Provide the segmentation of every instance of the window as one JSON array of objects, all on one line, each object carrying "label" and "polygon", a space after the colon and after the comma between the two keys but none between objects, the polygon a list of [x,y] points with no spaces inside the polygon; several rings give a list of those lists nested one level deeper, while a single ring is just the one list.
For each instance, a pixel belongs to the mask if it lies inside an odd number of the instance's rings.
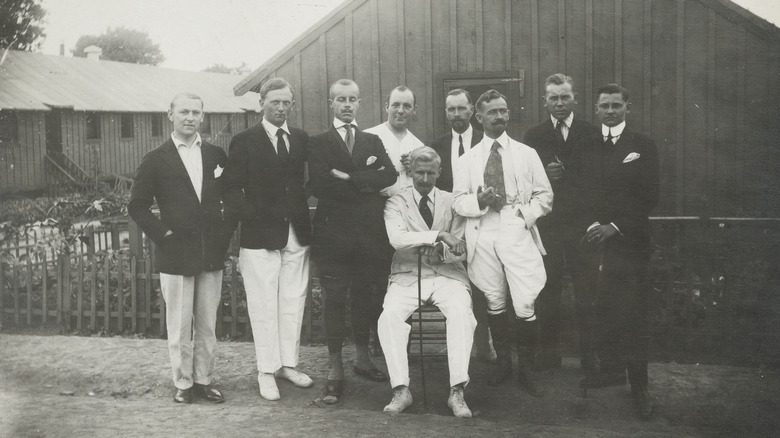
[{"label": "window", "polygon": [[158,114],[151,114],[151,132],[153,137],[158,137],[162,136],[162,115]]},{"label": "window", "polygon": [[203,120],[201,125],[200,128],[200,132],[201,134],[210,135],[211,133],[211,120],[210,115],[207,114],[203,116]]},{"label": "window", "polygon": [[10,146],[10,143],[16,140],[17,134],[17,124],[16,113],[8,111],[0,111],[0,146]]},{"label": "window", "polygon": [[130,138],[134,137],[134,121],[133,114],[122,114],[120,122],[121,122],[121,138]]},{"label": "window", "polygon": [[99,114],[92,112],[88,112],[86,115],[86,139],[98,139],[101,137],[100,122],[100,118]]}]

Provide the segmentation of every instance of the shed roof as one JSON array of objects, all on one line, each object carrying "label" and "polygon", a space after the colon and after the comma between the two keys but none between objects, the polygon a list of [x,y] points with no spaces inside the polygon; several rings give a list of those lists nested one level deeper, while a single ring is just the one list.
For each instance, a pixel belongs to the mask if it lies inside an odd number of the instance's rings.
[{"label": "shed roof", "polygon": [[138,64],[49,55],[19,51],[8,51],[6,58],[0,66],[0,109],[48,111],[52,108],[69,108],[79,111],[143,112],[166,112],[172,96],[181,92],[195,93],[203,98],[208,113],[239,113],[247,111],[260,111],[257,93],[248,93],[242,96],[235,96],[232,87],[240,77],[227,74],[183,71]]}]

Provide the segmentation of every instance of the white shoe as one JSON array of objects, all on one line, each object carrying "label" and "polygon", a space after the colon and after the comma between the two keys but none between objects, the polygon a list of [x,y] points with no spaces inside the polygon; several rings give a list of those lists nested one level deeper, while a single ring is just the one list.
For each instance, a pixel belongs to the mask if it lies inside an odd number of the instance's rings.
[{"label": "white shoe", "polygon": [[468,406],[465,401],[464,395],[464,391],[462,387],[458,386],[459,387],[451,387],[449,396],[448,401],[448,407],[452,410],[454,417],[465,418],[472,418],[472,412]]},{"label": "white shoe", "polygon": [[383,411],[390,414],[399,414],[412,405],[413,401],[411,393],[407,386],[400,386],[394,390],[393,398],[389,404],[384,407]]},{"label": "white shoe", "polygon": [[307,388],[312,386],[314,382],[308,375],[293,368],[289,367],[282,367],[273,374],[277,377],[282,378],[287,380],[294,384],[295,386],[303,388]]},{"label": "white shoe", "polygon": [[258,381],[260,394],[264,399],[271,401],[275,401],[280,399],[280,394],[273,374],[269,373],[260,373],[258,377]]}]

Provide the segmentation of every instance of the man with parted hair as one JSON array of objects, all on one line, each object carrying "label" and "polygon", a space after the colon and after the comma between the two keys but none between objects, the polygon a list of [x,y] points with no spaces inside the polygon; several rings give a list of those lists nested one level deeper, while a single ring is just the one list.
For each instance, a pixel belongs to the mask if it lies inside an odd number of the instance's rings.
[{"label": "man with parted hair", "polygon": [[346,335],[345,308],[349,296],[353,337],[355,343],[356,359],[353,368],[355,374],[373,381],[382,382],[387,380],[386,374],[377,368],[371,360],[368,347],[371,328],[375,326],[381,309],[381,303],[387,284],[387,273],[390,265],[387,238],[382,217],[385,200],[379,191],[395,182],[397,173],[378,136],[359,131],[355,120],[360,101],[358,84],[348,79],[341,79],[331,85],[329,102],[334,117],[330,129],[312,138],[309,159],[309,186],[318,203],[314,219],[314,238],[313,255],[318,265],[324,297],[324,316],[329,355],[329,372],[322,400],[329,404],[338,403],[342,397],[345,377],[342,355],[342,346]]},{"label": "man with parted hair", "polygon": [[301,329],[309,277],[309,262],[311,230],[304,180],[304,169],[308,153],[309,137],[304,131],[288,126],[287,120],[295,102],[292,86],[283,78],[273,78],[266,81],[260,88],[260,102],[263,118],[259,124],[235,135],[231,141],[225,175],[227,211],[241,222],[239,264],[246,292],[248,312],[252,329],[256,354],[260,395],[267,400],[278,400],[280,396],[275,377],[290,381],[296,386],[306,388],[314,384],[309,376],[297,369]]},{"label": "man with parted hair", "polygon": [[383,196],[390,197],[404,188],[412,185],[412,181],[409,175],[409,161],[408,157],[410,152],[423,144],[408,128],[416,113],[416,101],[415,96],[411,89],[404,85],[399,85],[392,90],[388,96],[385,105],[385,110],[387,117],[385,122],[365,130],[365,132],[376,135],[381,139],[386,151],[399,175],[394,184],[382,190]]},{"label": "man with parted hair", "polygon": [[[531,148],[510,138],[506,132],[510,114],[506,98],[499,92],[491,89],[483,93],[476,102],[477,118],[484,128],[484,136],[481,142],[462,156],[457,164],[454,192],[454,210],[467,219],[465,238],[467,246],[469,278],[486,297],[490,330],[497,357],[496,365],[488,384],[499,385],[512,376],[511,336],[510,315],[516,333],[519,361],[518,382],[523,389],[532,396],[541,396],[542,392],[533,379],[530,366],[537,345],[538,331],[536,322],[535,301],[546,280],[542,257],[544,250],[536,225],[538,220],[552,209],[553,194],[542,164],[536,152]],[[513,309],[508,308],[510,294]]]},{"label": "man with parted hair", "polygon": [[[471,417],[472,413],[465,401],[464,389],[469,380],[468,366],[476,321],[472,313],[469,283],[463,263],[466,248],[463,241],[464,219],[454,214],[452,207],[452,194],[434,187],[439,174],[441,159],[434,149],[423,146],[412,151],[409,158],[413,186],[405,188],[387,201],[384,211],[385,224],[390,242],[395,249],[388,288],[378,326],[378,334],[383,349],[394,394],[392,400],[383,410],[389,413],[400,413],[413,403],[409,386],[407,348],[411,326],[405,321],[418,307],[418,300],[437,306],[446,318],[446,334],[450,387],[448,405],[456,417]],[[418,278],[418,257],[422,260]],[[421,295],[418,297],[418,279]]]},{"label": "man with parted hair", "polygon": [[555,205],[551,213],[541,219],[538,224],[547,252],[544,261],[547,274],[547,282],[537,301],[540,330],[540,350],[536,357],[535,365],[538,371],[562,366],[560,351],[562,276],[565,271],[570,273],[574,284],[579,332],[581,364],[587,373],[594,365],[587,319],[584,315],[588,306],[585,291],[591,271],[586,268],[587,264],[578,248],[578,243],[582,233],[584,216],[583,211],[588,208],[583,202],[587,197],[580,194],[583,177],[583,162],[590,152],[590,146],[597,138],[596,128],[574,112],[577,102],[572,78],[561,73],[548,76],[545,82],[543,102],[549,116],[541,123],[529,129],[524,136],[524,143],[535,149],[543,163],[555,195]]},{"label": "man with parted hair", "polygon": [[[181,93],[172,99],[168,114],[173,126],[173,132],[165,143],[145,155],[136,173],[128,209],[129,215],[155,244],[155,269],[159,270],[161,291],[166,304],[167,340],[175,390],[173,401],[179,403],[191,403],[194,396],[217,404],[224,401],[222,393],[211,385],[211,374],[214,363],[216,340],[216,321],[221,295],[224,260],[233,228],[222,214],[223,182],[222,173],[226,158],[225,152],[218,147],[201,140],[198,130],[204,115],[203,99],[191,93]],[[152,213],[151,206],[156,202],[159,208],[159,217]]]}]

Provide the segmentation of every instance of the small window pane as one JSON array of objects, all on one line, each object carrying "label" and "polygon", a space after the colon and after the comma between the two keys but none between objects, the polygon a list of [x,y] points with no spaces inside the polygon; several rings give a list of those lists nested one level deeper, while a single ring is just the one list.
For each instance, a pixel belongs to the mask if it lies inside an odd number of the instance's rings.
[{"label": "small window pane", "polygon": [[86,115],[86,139],[98,139],[101,137],[100,122],[100,118],[97,113],[88,112]]},{"label": "small window pane", "polygon": [[133,114],[121,114],[121,138],[130,138],[134,137],[134,121]]}]

